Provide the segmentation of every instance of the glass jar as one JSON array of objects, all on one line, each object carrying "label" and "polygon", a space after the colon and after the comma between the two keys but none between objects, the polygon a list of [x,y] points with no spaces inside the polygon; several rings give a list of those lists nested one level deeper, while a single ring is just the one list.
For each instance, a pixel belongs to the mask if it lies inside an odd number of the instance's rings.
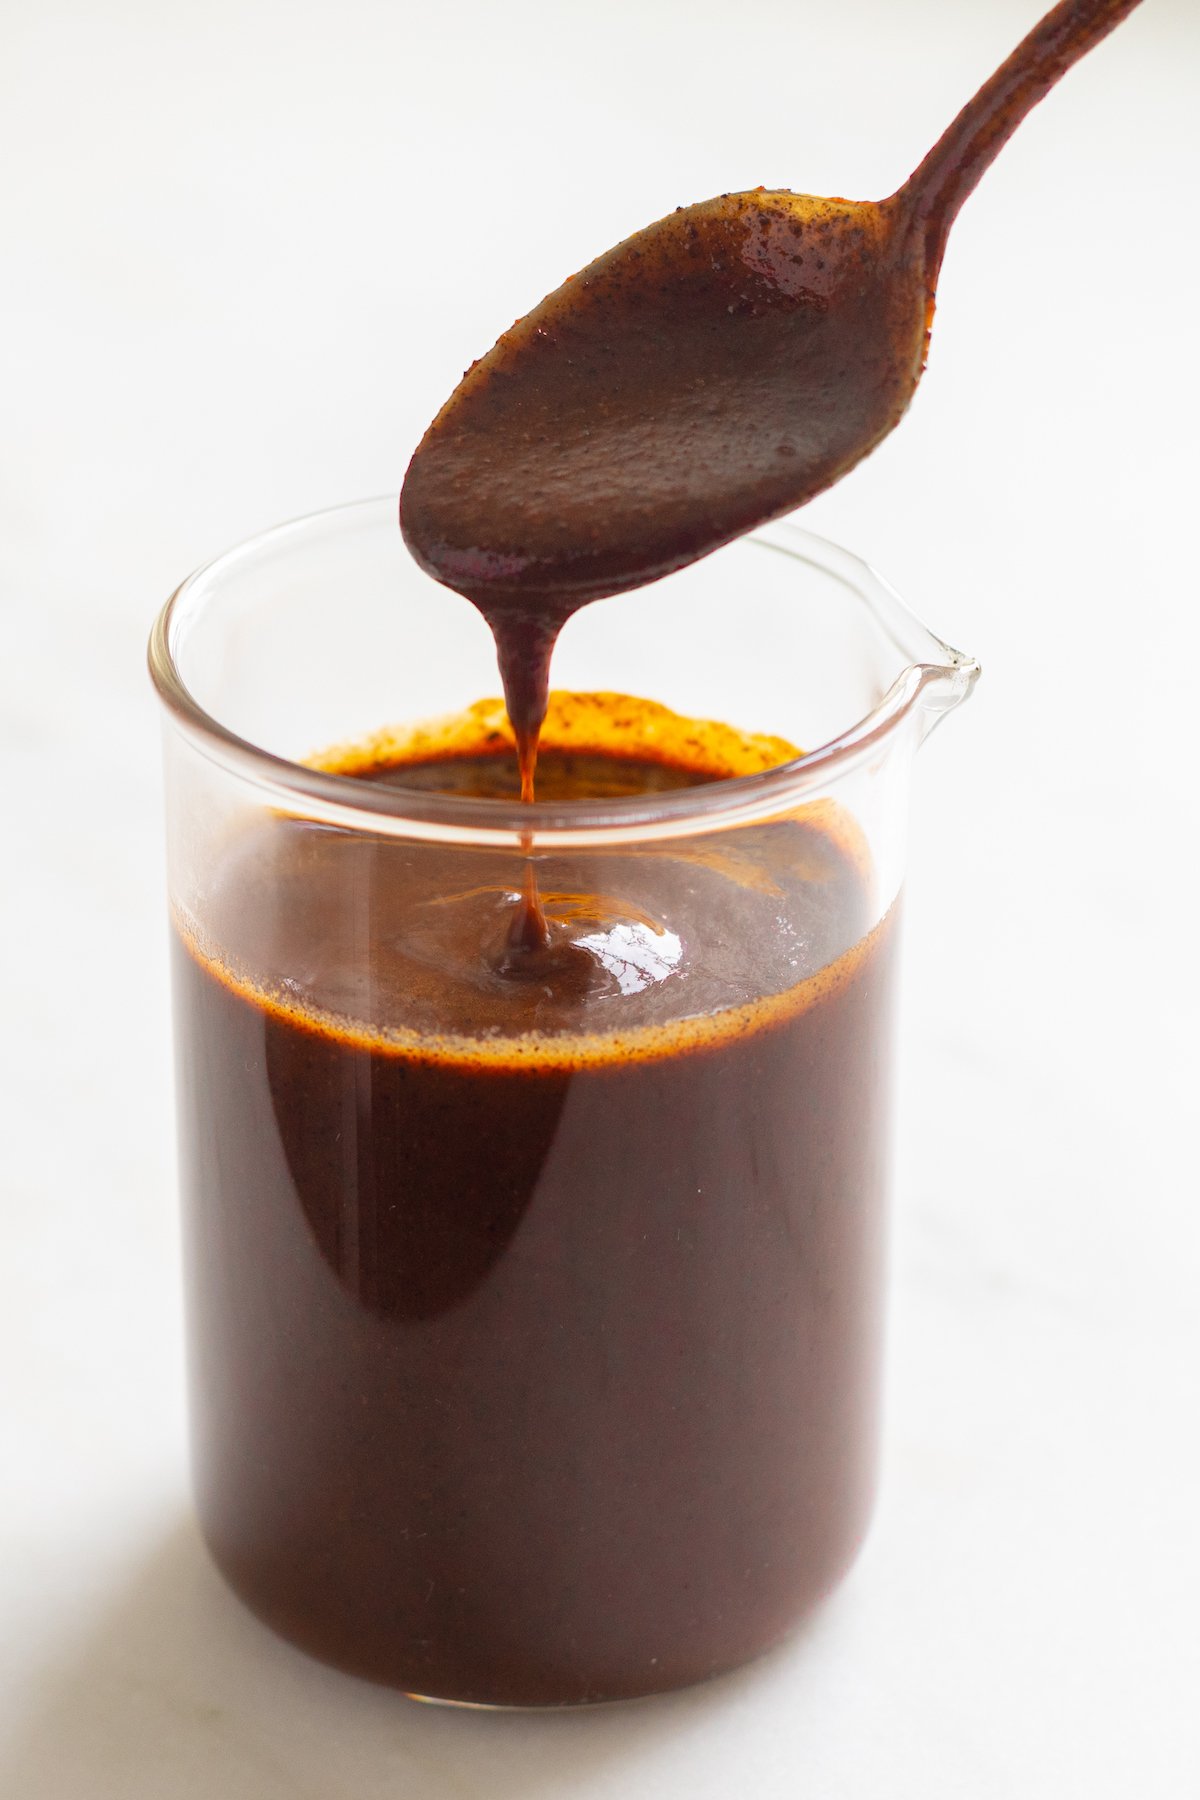
[{"label": "glass jar", "polygon": [[[216,1560],[241,1598],[283,1635],[333,1664],[426,1698],[498,1706],[562,1705],[645,1695],[728,1670],[778,1642],[846,1571],[867,1527],[875,1479],[887,1177],[891,994],[911,759],[932,724],[970,692],[978,667],[925,630],[865,564],[788,524],[767,529],[646,590],[588,607],[565,628],[554,684],[578,694],[650,693],[659,721],[729,721],[752,756],[704,783],[522,805],[362,772],[430,715],[504,721],[472,703],[498,689],[491,638],[472,606],[425,578],[403,550],[391,501],[344,506],[268,533],[199,570],[174,594],[154,627],[149,662],[163,706],[194,1471],[200,1522]],[[459,910],[516,896],[529,858],[545,893],[595,911],[586,988],[570,1003],[484,969]],[[331,751],[400,720],[355,758]]]}]

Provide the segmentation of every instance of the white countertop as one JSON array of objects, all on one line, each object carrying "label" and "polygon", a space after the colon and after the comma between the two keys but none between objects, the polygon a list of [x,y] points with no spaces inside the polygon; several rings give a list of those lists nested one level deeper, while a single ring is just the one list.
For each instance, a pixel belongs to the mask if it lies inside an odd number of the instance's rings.
[{"label": "white countertop", "polygon": [[158,6],[9,0],[0,15],[0,742],[7,802],[0,944],[3,1238],[0,1247],[0,1793],[15,1800],[730,1800],[1184,1800],[1200,1791],[1200,1407],[1195,688],[1200,649],[1195,570],[1200,17],[1192,0],[1151,0],[1031,118],[969,204],[950,245],[929,373],[904,428],[805,520],[877,562],[935,628],[983,659],[981,688],[920,760],[908,900],[886,1473],[872,1539],[845,1588],[786,1651],[704,1691],[588,1715],[502,1717],[423,1708],[316,1667],[250,1620],[211,1571],[189,1514],[182,1396],[156,722],[141,655],[156,605],[195,563],[275,519],[398,484],[411,446],[467,361],[570,268],[674,204],[757,183],[878,196],[899,182],[969,91],[1034,19],[1037,0],[841,0],[471,3]]}]

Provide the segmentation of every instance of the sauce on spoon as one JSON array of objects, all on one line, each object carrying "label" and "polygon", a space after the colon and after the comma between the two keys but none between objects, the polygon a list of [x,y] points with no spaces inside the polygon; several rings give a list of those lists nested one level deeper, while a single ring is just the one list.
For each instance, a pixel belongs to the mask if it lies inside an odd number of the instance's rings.
[{"label": "sauce on spoon", "polygon": [[[904,186],[884,202],[855,202],[760,189],[681,208],[610,250],[544,300],[472,367],[430,427],[409,466],[401,497],[401,524],[410,552],[432,576],[475,602],[493,631],[527,799],[533,799],[537,738],[545,710],[552,650],[561,626],[581,604],[655,580],[806,501],[844,475],[898,424],[924,368],[940,266],[949,230],[963,202],[1022,119],[1071,66],[1133,10],[1140,0],[1061,0],[975,95]],[[540,943],[531,888],[519,942]]]}]

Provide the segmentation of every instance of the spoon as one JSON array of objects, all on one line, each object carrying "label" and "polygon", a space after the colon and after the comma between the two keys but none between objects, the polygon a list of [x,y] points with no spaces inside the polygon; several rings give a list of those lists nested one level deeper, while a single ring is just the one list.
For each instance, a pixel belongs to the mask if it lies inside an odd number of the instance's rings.
[{"label": "spoon", "polygon": [[898,425],[924,369],[938,277],[948,232],[963,202],[1020,121],[1070,67],[1127,15],[1140,0],[1061,0],[982,87],[899,191],[879,204],[757,188],[681,208],[605,253],[534,308],[473,365],[429,428],[409,466],[401,496],[401,526],[410,551],[427,573],[473,600],[493,629],[527,797],[532,798],[537,736],[545,708],[551,650],[563,622],[582,604],[657,579],[809,499],[844,475]]}]

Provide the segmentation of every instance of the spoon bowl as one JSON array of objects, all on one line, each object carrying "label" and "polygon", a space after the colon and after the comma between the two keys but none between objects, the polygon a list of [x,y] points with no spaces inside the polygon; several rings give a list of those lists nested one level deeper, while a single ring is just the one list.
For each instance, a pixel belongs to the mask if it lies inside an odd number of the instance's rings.
[{"label": "spoon bowl", "polygon": [[404,487],[403,518],[413,555],[437,578],[462,591],[572,606],[657,578],[807,499],[843,475],[899,421],[922,372],[930,306],[921,247],[900,204],[854,203],[759,189],[680,209],[600,257],[521,320],[467,376],[417,452]]}]

